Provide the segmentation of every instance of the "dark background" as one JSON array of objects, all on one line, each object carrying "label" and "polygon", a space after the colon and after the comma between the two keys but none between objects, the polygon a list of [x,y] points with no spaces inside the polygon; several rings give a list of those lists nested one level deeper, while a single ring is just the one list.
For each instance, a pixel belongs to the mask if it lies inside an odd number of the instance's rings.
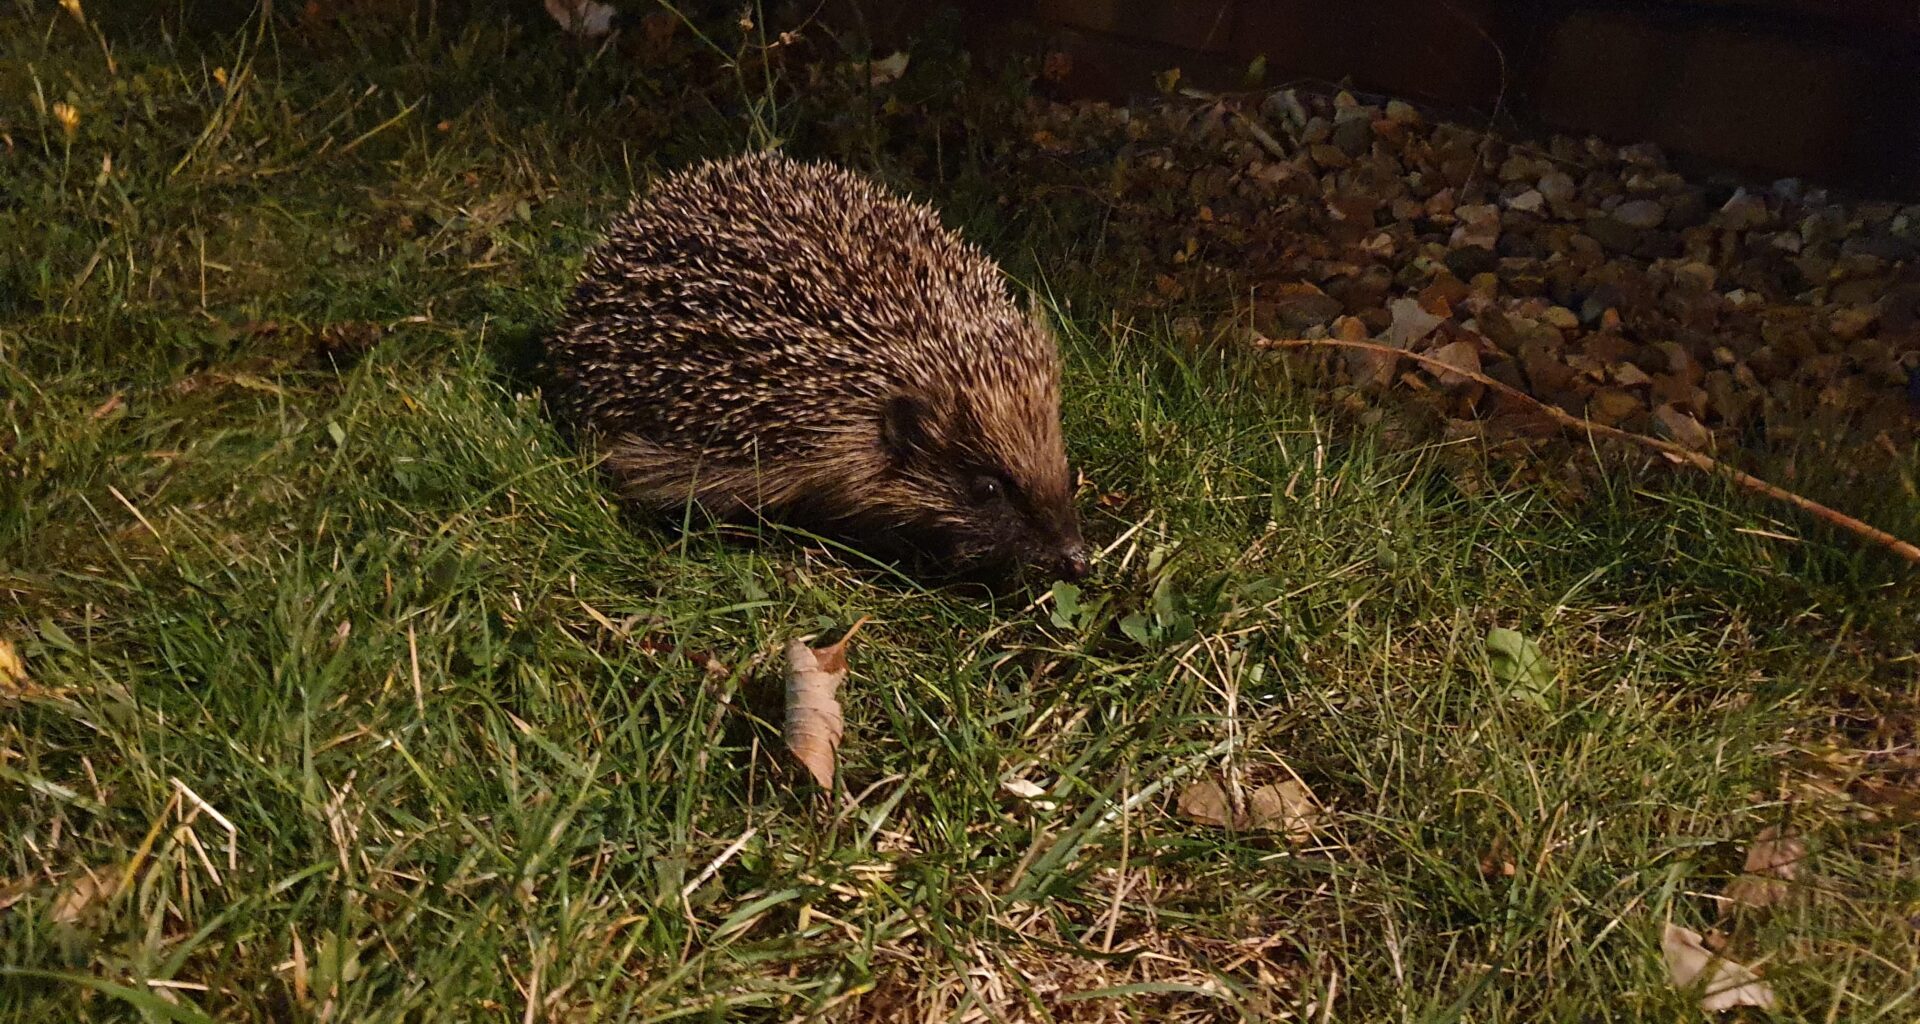
[{"label": "dark background", "polygon": [[[1264,86],[1314,80],[1423,102],[1484,125],[1598,135],[1614,143],[1657,142],[1684,168],[1766,178],[1796,176],[1845,191],[1887,198],[1920,198],[1920,0],[1358,0],[953,0],[971,44],[985,51],[1040,48],[1071,55],[1073,68],[1060,87],[1065,95],[1118,99],[1152,90],[1156,73],[1178,66],[1183,83],[1214,89],[1248,88],[1248,64],[1265,56]],[[903,39],[931,6],[880,0],[839,0],[837,16],[858,18],[879,46]]]}]

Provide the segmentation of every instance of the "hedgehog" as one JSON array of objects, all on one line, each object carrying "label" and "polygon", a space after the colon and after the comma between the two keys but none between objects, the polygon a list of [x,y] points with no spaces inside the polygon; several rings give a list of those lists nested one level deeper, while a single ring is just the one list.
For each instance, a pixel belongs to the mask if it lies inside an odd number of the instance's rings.
[{"label": "hedgehog", "polygon": [[943,224],[934,209],[844,168],[767,152],[705,162],[667,176],[631,204],[590,252],[546,352],[560,413],[590,440],[623,497],[658,512],[694,506],[722,521],[755,517],[788,523],[939,575],[1023,576],[1033,570],[1076,581],[1089,573],[1060,420],[1061,356],[1037,298],[1023,311],[995,262]]}]

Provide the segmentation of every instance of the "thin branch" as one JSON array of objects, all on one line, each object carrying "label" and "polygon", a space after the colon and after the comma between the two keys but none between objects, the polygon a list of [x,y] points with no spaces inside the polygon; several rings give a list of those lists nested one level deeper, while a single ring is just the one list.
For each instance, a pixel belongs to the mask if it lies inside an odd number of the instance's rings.
[{"label": "thin branch", "polygon": [[1920,566],[1920,547],[1822,504],[1731,467],[1704,454],[1666,441],[1595,422],[1569,413],[1477,371],[1462,368],[1433,357],[1374,342],[1333,339],[1258,339],[1255,346],[1268,349],[1340,347],[1402,357],[1472,380],[1539,410],[1563,429],[1624,441],[1655,452],[1673,461],[1689,464],[1709,474],[1724,474],[1741,487],[1794,506],[1826,522],[1882,546],[1910,562]]}]

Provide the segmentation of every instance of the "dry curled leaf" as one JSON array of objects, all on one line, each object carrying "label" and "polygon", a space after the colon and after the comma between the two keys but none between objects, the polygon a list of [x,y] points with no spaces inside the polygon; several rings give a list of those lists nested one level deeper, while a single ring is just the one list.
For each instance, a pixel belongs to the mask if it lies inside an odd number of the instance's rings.
[{"label": "dry curled leaf", "polygon": [[564,30],[571,34],[585,38],[595,38],[605,35],[610,31],[615,9],[608,5],[590,0],[545,0],[546,10]]},{"label": "dry curled leaf", "polygon": [[1805,843],[1794,835],[1781,836],[1778,826],[1769,826],[1762,830],[1748,851],[1743,873],[1729,885],[1726,895],[1733,903],[1759,908],[1771,906],[1785,899],[1796,876],[1799,863],[1806,855]]},{"label": "dry curled leaf", "polygon": [[0,911],[5,911],[21,900],[33,890],[34,886],[30,879],[21,879],[12,881],[0,880]]},{"label": "dry curled leaf", "polygon": [[1249,793],[1243,810],[1235,812],[1225,788],[1213,780],[1202,780],[1191,783],[1180,792],[1176,802],[1178,812],[1184,817],[1199,824],[1243,830],[1265,830],[1281,832],[1291,843],[1302,843],[1311,838],[1321,812],[1310,790],[1296,779],[1261,786]]},{"label": "dry curled leaf", "polygon": [[1495,877],[1512,878],[1517,872],[1517,866],[1510,857],[1504,837],[1496,835],[1488,852],[1481,856],[1478,867],[1482,876],[1490,879]]},{"label": "dry curled leaf", "polygon": [[1701,994],[1700,1007],[1707,1012],[1721,1012],[1741,1006],[1753,1006],[1765,1009],[1774,1009],[1777,1001],[1769,985],[1751,969],[1734,961],[1718,957],[1706,947],[1701,935],[1689,929],[1669,923],[1664,926],[1662,948],[1670,978],[1675,986],[1682,989],[1700,988]]},{"label": "dry curled leaf", "polygon": [[1223,786],[1211,780],[1200,780],[1190,784],[1181,791],[1176,802],[1179,813],[1187,819],[1204,825],[1226,827],[1236,819]]},{"label": "dry curled leaf", "polygon": [[[1432,352],[1433,357],[1438,361],[1476,375],[1483,372],[1478,348],[1472,341],[1460,340],[1443,345]],[[1465,375],[1436,368],[1435,373],[1440,383],[1449,388],[1460,387],[1473,383],[1472,379]]]},{"label": "dry curled leaf", "polygon": [[1663,404],[1653,409],[1653,416],[1658,423],[1676,443],[1693,450],[1699,451],[1711,449],[1713,440],[1712,435],[1695,417],[1668,404]]},{"label": "dry curled leaf", "polygon": [[1400,348],[1406,348],[1429,335],[1444,319],[1426,311],[1415,298],[1401,297],[1388,304],[1392,319],[1383,339],[1384,343]]},{"label": "dry curled leaf", "polygon": [[24,688],[27,681],[25,666],[12,642],[0,636],[0,693],[15,693]]},{"label": "dry curled leaf", "polygon": [[[1392,380],[1399,357],[1372,350],[1348,349],[1344,354],[1350,375],[1356,384],[1377,389],[1387,387]],[[1368,336],[1366,324],[1356,316],[1340,316],[1333,323],[1335,337],[1344,342],[1364,342]]]},{"label": "dry curled leaf", "polygon": [[1058,805],[1053,801],[1045,798],[1046,788],[1024,778],[1015,777],[1002,780],[1001,786],[1004,791],[1037,810],[1046,811],[1054,810]]},{"label": "dry curled leaf", "polygon": [[51,919],[57,924],[73,925],[83,920],[93,908],[105,902],[116,891],[115,871],[103,869],[84,868],[69,880],[56,897],[50,912]]},{"label": "dry curled leaf", "polygon": [[1312,836],[1320,811],[1309,789],[1296,779],[1288,779],[1257,788],[1249,797],[1247,809],[1247,826],[1254,828],[1280,831],[1291,843],[1304,843]]},{"label": "dry curled leaf", "polygon": [[898,80],[905,72],[909,63],[909,55],[902,51],[881,59],[871,61],[869,67],[870,81],[873,86],[884,85]]},{"label": "dry curled leaf", "polygon": [[1037,784],[1023,778],[1010,778],[1002,781],[1002,787],[1006,792],[1025,800],[1032,800],[1037,799],[1045,795],[1046,790]]},{"label": "dry curled leaf", "polygon": [[835,645],[814,649],[798,638],[789,642],[786,652],[788,668],[783,738],[789,749],[822,787],[832,787],[837,750],[844,732],[844,718],[835,694],[847,672],[846,645],[865,620],[863,616]]}]

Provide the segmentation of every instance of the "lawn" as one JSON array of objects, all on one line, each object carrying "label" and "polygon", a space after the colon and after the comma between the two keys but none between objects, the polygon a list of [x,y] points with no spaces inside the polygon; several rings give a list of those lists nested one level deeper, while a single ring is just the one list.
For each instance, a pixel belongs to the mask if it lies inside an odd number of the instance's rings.
[{"label": "lawn", "polygon": [[[135,12],[13,0],[0,18],[0,625],[22,668],[0,676],[0,1019],[23,1021],[1114,1020],[1694,1020],[1699,997],[1670,983],[1660,944],[1667,922],[1706,932],[1764,975],[1789,1019],[1907,1021],[1920,1014],[1916,590],[1911,566],[1702,476],[1616,459],[1578,503],[1530,486],[1458,487],[1459,444],[1404,445],[1338,418],[1258,351],[1184,344],[1168,318],[1118,315],[1130,279],[1088,274],[1088,213],[1024,207],[994,161],[1023,138],[994,89],[942,90],[959,57],[933,39],[914,52],[926,82],[905,119],[831,62],[770,64],[766,27],[695,14],[701,31],[607,48],[565,40],[535,4],[360,5],[345,19],[211,2]],[[660,171],[774,138],[912,187],[1055,303],[1067,356],[1065,421],[1097,572],[1078,592],[931,589],[799,538],[679,528],[632,515],[546,418],[526,356],[603,221]],[[784,645],[795,635],[831,639],[867,616],[850,649],[839,793],[825,794],[784,754],[780,733]],[[1200,780],[1304,784],[1320,803],[1309,834],[1209,825],[1178,799]],[[1726,897],[1767,827],[1794,831],[1807,848],[1781,901],[1753,908]],[[1920,512],[1886,503],[1852,509],[1912,538]],[[1542,659],[1517,671],[1499,629],[1516,631]],[[808,26],[809,54],[838,53],[824,27]]]}]

